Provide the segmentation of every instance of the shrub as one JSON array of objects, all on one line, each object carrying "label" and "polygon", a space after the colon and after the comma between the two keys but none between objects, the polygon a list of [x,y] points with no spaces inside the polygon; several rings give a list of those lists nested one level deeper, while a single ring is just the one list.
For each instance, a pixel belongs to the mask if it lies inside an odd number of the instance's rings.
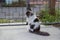
[{"label": "shrub", "polygon": [[54,16],[49,14],[49,10],[41,10],[39,14],[41,16],[39,16],[41,21],[46,23],[47,21],[47,23],[51,22],[49,23],[54,22],[60,22],[60,10],[57,10],[56,8],[56,15]]}]

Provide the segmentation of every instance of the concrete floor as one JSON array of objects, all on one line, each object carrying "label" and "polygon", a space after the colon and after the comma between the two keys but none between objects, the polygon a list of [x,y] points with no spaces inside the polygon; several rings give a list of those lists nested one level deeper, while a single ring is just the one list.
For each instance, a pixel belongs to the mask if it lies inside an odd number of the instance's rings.
[{"label": "concrete floor", "polygon": [[45,36],[33,34],[28,32],[27,27],[29,26],[2,26],[4,27],[0,26],[0,40],[60,40],[60,29],[50,26],[47,26],[41,25],[41,31],[44,31],[49,33],[51,35],[49,36]]}]

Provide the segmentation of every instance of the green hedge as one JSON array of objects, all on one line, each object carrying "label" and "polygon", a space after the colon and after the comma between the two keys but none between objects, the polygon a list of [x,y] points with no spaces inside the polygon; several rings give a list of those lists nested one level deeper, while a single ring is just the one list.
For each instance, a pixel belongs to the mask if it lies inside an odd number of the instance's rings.
[{"label": "green hedge", "polygon": [[56,22],[60,22],[60,10],[56,9],[55,13],[56,11],[56,15],[54,16],[49,14],[49,10],[41,10],[39,14],[41,16],[39,16],[41,21],[46,23],[47,21],[47,23]]}]

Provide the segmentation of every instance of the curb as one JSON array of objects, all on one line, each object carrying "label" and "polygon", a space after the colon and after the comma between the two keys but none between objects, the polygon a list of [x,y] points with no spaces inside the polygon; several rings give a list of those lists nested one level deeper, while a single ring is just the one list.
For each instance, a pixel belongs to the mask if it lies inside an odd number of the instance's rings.
[{"label": "curb", "polygon": [[40,24],[47,25],[51,25],[60,24],[60,22],[53,22],[51,23],[42,23]]},{"label": "curb", "polygon": [[[26,22],[22,22],[18,23],[0,23],[0,26],[25,26],[26,24]],[[44,23],[40,22],[40,25],[51,25],[60,24],[60,22],[56,22],[50,23]]]},{"label": "curb", "polygon": [[23,26],[27,24],[25,22],[21,22],[19,23],[0,23],[0,26]]}]

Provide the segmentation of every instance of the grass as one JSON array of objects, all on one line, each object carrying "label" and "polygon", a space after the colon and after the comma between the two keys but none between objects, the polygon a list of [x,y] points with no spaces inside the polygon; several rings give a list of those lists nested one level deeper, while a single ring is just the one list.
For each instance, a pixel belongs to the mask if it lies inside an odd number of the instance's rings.
[{"label": "grass", "polygon": [[14,20],[4,19],[0,19],[0,23],[9,23],[20,22],[25,22],[25,20]]},{"label": "grass", "polygon": [[49,14],[49,11],[48,13],[49,10],[41,10],[39,14],[40,15],[40,19],[42,22],[49,23],[56,22],[60,22],[60,10],[56,9],[55,13],[56,11],[56,15],[54,16]]},{"label": "grass", "polygon": [[25,22],[27,20],[13,20],[16,22]]},{"label": "grass", "polygon": [[9,23],[10,21],[11,20],[5,19],[0,19],[0,23]]}]

